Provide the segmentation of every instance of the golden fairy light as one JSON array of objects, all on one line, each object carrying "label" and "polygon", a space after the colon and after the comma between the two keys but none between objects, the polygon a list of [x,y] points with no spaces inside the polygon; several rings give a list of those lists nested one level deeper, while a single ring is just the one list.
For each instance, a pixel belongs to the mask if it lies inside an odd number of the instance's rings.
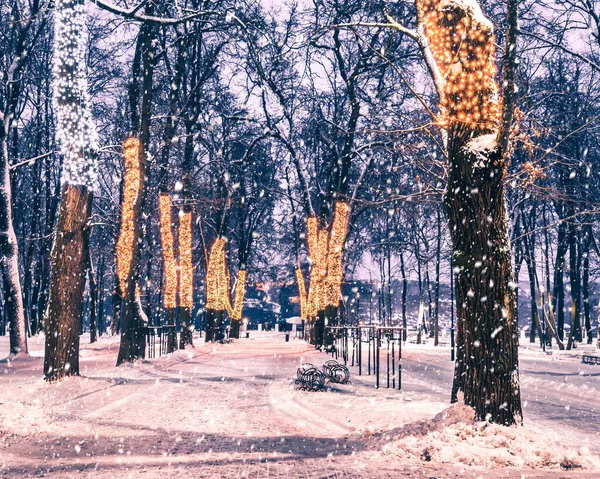
[{"label": "golden fairy light", "polygon": [[239,270],[237,278],[234,303],[233,308],[230,304],[228,294],[223,298],[228,314],[232,320],[240,320],[242,316],[243,304],[245,293],[245,289],[247,273],[246,270]]},{"label": "golden fairy light", "polygon": [[346,238],[350,209],[349,205],[344,202],[340,201],[335,203],[334,217],[329,242],[327,260],[327,278],[325,292],[325,306],[330,306],[337,307],[339,303],[343,274],[342,263],[343,249]]},{"label": "golden fairy light", "polygon": [[186,308],[193,308],[193,271],[192,248],[192,212],[184,212],[180,214],[179,221],[178,235],[179,245],[179,264],[180,268],[179,289],[180,306]]},{"label": "golden fairy light", "polygon": [[225,259],[225,240],[221,238],[217,238],[211,247],[206,276],[206,284],[207,292],[206,309],[215,310],[219,311],[225,309],[224,299],[227,294],[228,284]]},{"label": "golden fairy light", "polygon": [[169,195],[165,193],[160,193],[159,198],[160,234],[162,247],[165,278],[163,297],[164,308],[171,309],[177,307],[177,263],[174,252],[174,240],[172,228],[171,199]]},{"label": "golden fairy light", "polygon": [[309,255],[312,263],[307,304],[307,317],[315,317],[319,311],[324,309],[326,305],[325,296],[325,285],[327,273],[327,266],[328,244],[329,233],[326,227],[320,228],[316,218],[309,218],[307,222]]},{"label": "golden fairy light", "polygon": [[296,270],[296,275],[299,293],[300,307],[300,315],[303,320],[307,319],[308,312],[307,305],[307,298],[306,287],[302,271],[299,266]]},{"label": "golden fairy light", "polygon": [[140,192],[141,184],[141,171],[140,167],[141,151],[141,142],[135,138],[129,138],[123,143],[124,155],[124,161],[125,171],[123,181],[123,197],[120,232],[116,247],[117,263],[117,274],[119,281],[119,288],[122,296],[126,296],[127,284],[127,280],[130,274],[131,265],[133,254],[134,228],[134,207]]},{"label": "golden fairy light", "polygon": [[327,228],[323,228],[319,230],[316,262],[317,260],[317,269],[316,267],[317,280],[316,301],[317,311],[324,310],[327,304],[326,292],[327,272],[328,242],[329,236],[329,232]]},{"label": "golden fairy light", "polygon": [[416,0],[419,23],[424,24],[424,32],[430,46],[433,57],[444,81],[440,104],[441,121],[443,126],[447,127],[452,123],[473,124],[485,129],[494,129],[499,117],[498,89],[494,78],[496,74],[495,59],[495,41],[492,24],[483,14],[477,2],[469,0]]}]

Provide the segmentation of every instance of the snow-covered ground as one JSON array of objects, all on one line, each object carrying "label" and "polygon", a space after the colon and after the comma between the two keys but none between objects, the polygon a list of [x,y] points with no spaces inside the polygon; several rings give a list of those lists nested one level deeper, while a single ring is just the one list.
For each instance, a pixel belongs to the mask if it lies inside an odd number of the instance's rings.
[{"label": "snow-covered ground", "polygon": [[[580,364],[582,349],[546,355],[535,348],[521,347],[521,376],[525,416],[525,427],[506,428],[473,421],[469,408],[448,405],[453,365],[448,347],[408,344],[403,352],[403,390],[374,389],[374,376],[358,376],[357,368],[351,368],[351,385],[330,386],[326,392],[312,393],[295,390],[294,382],[297,365],[307,361],[319,365],[329,358],[297,339],[286,343],[282,334],[253,332],[249,338],[228,345],[199,343],[194,348],[140,364],[114,368],[119,340],[105,337],[94,345],[81,345],[81,377],[67,379],[55,386],[42,381],[42,337],[29,340],[34,359],[12,363],[0,363],[0,477],[171,477],[376,477],[600,477],[599,367]],[[8,354],[8,338],[0,337],[0,358]]]}]

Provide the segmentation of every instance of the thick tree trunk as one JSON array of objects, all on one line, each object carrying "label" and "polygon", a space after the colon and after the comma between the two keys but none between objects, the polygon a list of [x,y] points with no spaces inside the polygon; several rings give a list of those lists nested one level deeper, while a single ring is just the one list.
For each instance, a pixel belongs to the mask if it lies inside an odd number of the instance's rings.
[{"label": "thick tree trunk", "polygon": [[193,250],[192,246],[193,238],[192,227],[193,229],[192,213],[191,208],[184,206],[184,214],[179,217],[179,268],[180,266],[179,280],[180,324],[181,322],[180,343],[180,348],[184,350],[187,345],[193,345],[193,334],[192,313],[194,301],[193,286],[193,278],[194,274],[193,261]]},{"label": "thick tree trunk", "polygon": [[17,240],[13,225],[12,210],[12,195],[8,157],[8,144],[3,138],[0,155],[0,266],[4,291],[5,306],[7,322],[9,326],[9,350],[11,355],[28,355],[25,319],[21,286],[18,265],[19,250]]},{"label": "thick tree trunk", "polygon": [[82,314],[84,288],[89,245],[89,223],[92,196],[91,192],[86,186],[65,185],[62,190],[61,201],[51,261],[50,297],[45,329],[46,333],[44,367],[45,380],[55,381],[67,376],[79,374],[79,324]]},{"label": "thick tree trunk", "polygon": [[[457,391],[463,391],[465,403],[473,407],[479,420],[489,419],[493,422],[507,425],[520,422],[522,417],[518,371],[518,327],[515,317],[516,304],[514,290],[509,286],[513,279],[508,232],[508,223],[505,202],[503,161],[497,147],[481,147],[481,135],[455,124],[449,133],[449,175],[445,201],[454,251],[454,265],[459,268],[456,285],[458,308],[458,348],[452,400],[457,401]],[[487,136],[493,145],[495,133]]]},{"label": "thick tree trunk", "polygon": [[230,338],[237,339],[239,339],[240,329],[240,320],[232,318],[230,318]]},{"label": "thick tree trunk", "polygon": [[177,348],[177,340],[176,321],[175,308],[166,308],[166,322],[165,326],[170,326],[167,330],[167,341],[166,343],[167,353],[173,353]]},{"label": "thick tree trunk", "polygon": [[[139,311],[137,294],[138,288],[139,264],[142,226],[141,221],[145,192],[146,159],[144,150],[140,141],[135,139],[128,139],[125,145],[125,156],[130,155],[133,163],[129,168],[132,172],[131,184],[128,192],[124,194],[123,216],[121,220],[121,234],[119,242],[123,239],[122,244],[123,251],[119,256],[119,271],[121,300],[121,339],[117,362],[117,366],[125,362],[134,362],[139,359],[143,359],[145,355],[145,336],[144,329],[146,325]],[[127,176],[124,181],[128,182]],[[125,188],[129,188],[126,183]]]},{"label": "thick tree trunk", "polygon": [[212,309],[207,309],[205,312],[205,342],[210,342],[215,339],[215,335],[216,321],[217,311]]}]

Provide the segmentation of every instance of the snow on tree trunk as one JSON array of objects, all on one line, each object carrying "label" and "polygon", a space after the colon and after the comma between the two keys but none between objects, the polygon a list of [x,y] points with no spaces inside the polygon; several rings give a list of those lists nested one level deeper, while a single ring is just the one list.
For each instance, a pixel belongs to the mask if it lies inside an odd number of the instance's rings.
[{"label": "snow on tree trunk", "polygon": [[18,266],[18,245],[12,221],[12,197],[9,166],[8,161],[8,146],[5,140],[1,144],[2,149],[0,163],[0,266],[3,282],[6,313],[10,329],[9,336],[11,356],[28,354],[25,318]]},{"label": "snow on tree trunk", "polygon": [[97,152],[97,138],[87,99],[87,83],[85,58],[86,42],[85,12],[83,2],[72,0],[60,0],[55,3],[54,62],[53,66],[54,80],[53,98],[56,117],[56,138],[64,159],[61,179],[62,185],[61,201],[52,254],[49,306],[46,321],[46,335],[44,373],[46,380],[57,380],[65,376],[78,374],[79,332],[82,311],[89,238],[88,222],[91,214],[92,188],[96,175],[95,160]]},{"label": "snow on tree trunk", "polygon": [[[457,354],[452,400],[456,402],[458,390],[463,392],[465,403],[473,407],[478,418],[507,425],[520,422],[522,417],[518,367],[518,329],[509,239],[504,184],[509,154],[500,147],[498,126],[500,118],[496,72],[493,28],[475,0],[417,0],[419,22],[427,39],[432,56],[443,83],[438,85],[440,97],[440,122],[446,130],[449,168],[447,190],[444,198],[453,246],[458,309]],[[507,139],[503,135],[501,145]]]}]

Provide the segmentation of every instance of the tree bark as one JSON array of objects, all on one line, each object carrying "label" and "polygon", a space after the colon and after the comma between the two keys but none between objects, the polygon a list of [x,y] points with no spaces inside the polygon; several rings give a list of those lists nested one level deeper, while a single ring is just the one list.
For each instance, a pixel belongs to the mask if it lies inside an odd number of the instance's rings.
[{"label": "tree bark", "polygon": [[468,142],[474,132],[463,130],[455,124],[449,134],[449,175],[445,201],[454,251],[454,265],[459,268],[456,284],[456,293],[458,305],[458,347],[452,400],[457,401],[456,392],[463,391],[465,403],[473,407],[479,420],[489,419],[493,422],[507,425],[520,422],[522,416],[518,372],[518,327],[515,317],[516,304],[514,290],[509,286],[513,278],[504,191],[504,173],[499,149],[474,151]]},{"label": "tree bark", "polygon": [[19,250],[13,223],[12,202],[12,194],[8,156],[8,146],[6,138],[3,138],[1,143],[0,160],[0,267],[2,275],[7,322],[9,326],[9,350],[11,356],[20,355],[28,355],[25,318],[22,293],[18,265]]},{"label": "tree bark", "polygon": [[98,299],[98,288],[92,258],[88,247],[88,275],[89,283],[90,305],[90,343],[95,343],[97,340],[97,334],[98,326],[97,321]]},{"label": "tree bark", "polygon": [[[578,235],[576,230],[576,226],[571,220],[568,225],[569,261],[569,278],[571,286],[571,335],[574,341],[581,342],[582,338],[581,325],[581,288],[578,256],[579,252],[578,241]],[[569,345],[566,349],[570,349]],[[571,341],[568,342],[570,346]]]},{"label": "tree bark", "polygon": [[[133,225],[131,233],[133,237],[131,256],[126,283],[126,289],[122,292],[122,316],[121,339],[117,361],[117,365],[127,362],[134,362],[139,359],[143,359],[145,355],[145,337],[144,330],[145,326],[144,315],[140,314],[137,286],[139,274],[140,246],[142,235],[142,211],[146,201],[147,165],[146,153],[150,142],[150,130],[153,93],[153,78],[156,61],[153,42],[157,34],[157,29],[155,25],[143,24],[140,30],[139,46],[136,52],[136,62],[141,56],[142,72],[142,91],[141,114],[137,117],[137,104],[135,96],[139,87],[136,68],[134,64],[132,87],[130,94],[130,99],[132,118],[132,131],[136,132],[139,124],[139,167],[140,183],[133,207]],[[154,3],[149,1],[146,5],[146,14],[152,15],[154,11]],[[138,58],[137,51],[141,52]]]},{"label": "tree bark", "polygon": [[89,254],[89,220],[91,213],[92,192],[85,186],[63,185],[60,208],[51,261],[50,299],[45,329],[46,333],[44,365],[45,380],[56,381],[66,376],[79,375],[79,325],[82,311],[87,259]]},{"label": "tree bark", "polygon": [[[139,170],[139,183],[136,194],[129,200],[125,194],[125,201],[132,201],[131,208],[131,223],[126,226],[122,223],[126,220],[121,218],[121,235],[130,235],[129,260],[125,266],[126,272],[120,283],[120,294],[122,299],[121,336],[120,346],[117,361],[117,366],[125,362],[134,362],[139,359],[143,359],[145,355],[145,337],[144,330],[145,324],[142,317],[139,313],[138,301],[137,297],[138,291],[137,286],[139,274],[139,264],[142,227],[141,221],[145,192],[146,160],[144,148],[139,140],[129,139],[125,146],[125,155],[128,148],[137,148],[137,166]],[[119,259],[125,262],[125,257]]]},{"label": "tree bark", "polygon": [[564,321],[565,317],[564,304],[564,274],[565,258],[568,246],[566,238],[566,225],[562,222],[561,222],[558,229],[558,236],[557,241],[558,245],[555,262],[553,289],[553,301],[554,305],[553,310],[556,316],[558,335],[561,340],[564,340]]},{"label": "tree bark", "polygon": [[400,252],[400,265],[403,285],[402,290],[402,314],[403,336],[403,341],[406,341],[407,331],[407,322],[406,311],[407,307],[406,302],[407,298],[408,280],[406,274],[405,268],[404,255],[402,249]]}]

